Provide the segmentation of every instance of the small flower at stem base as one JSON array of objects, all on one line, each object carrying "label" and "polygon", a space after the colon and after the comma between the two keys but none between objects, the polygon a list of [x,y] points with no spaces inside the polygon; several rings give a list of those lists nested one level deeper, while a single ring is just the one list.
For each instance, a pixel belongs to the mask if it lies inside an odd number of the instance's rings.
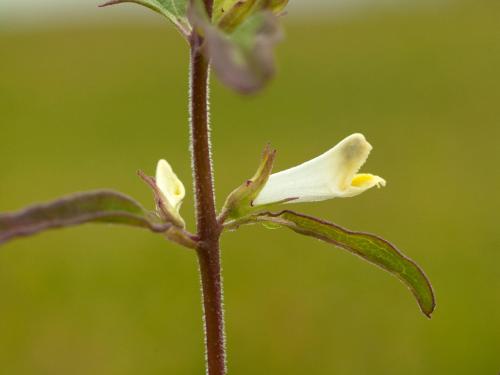
[{"label": "small flower at stem base", "polygon": [[156,184],[160,190],[164,197],[175,211],[178,215],[183,200],[185,196],[185,187],[175,173],[169,163],[166,160],[162,159],[157,163],[156,174]]},{"label": "small flower at stem base", "polygon": [[141,178],[152,188],[156,202],[158,214],[167,222],[172,222],[175,226],[185,228],[185,223],[179,212],[183,200],[185,196],[185,189],[183,184],[174,172],[169,164],[166,160],[163,159],[158,162],[156,170],[156,178],[150,177],[140,170],[138,173]]}]

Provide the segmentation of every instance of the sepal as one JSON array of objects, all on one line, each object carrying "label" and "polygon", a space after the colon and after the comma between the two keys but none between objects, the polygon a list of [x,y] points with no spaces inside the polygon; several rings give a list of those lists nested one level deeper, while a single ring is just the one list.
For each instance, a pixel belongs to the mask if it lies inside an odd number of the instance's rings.
[{"label": "sepal", "polygon": [[235,220],[239,219],[248,215],[254,211],[253,201],[264,187],[271,173],[276,155],[276,150],[267,145],[264,149],[261,162],[254,176],[246,181],[232,192],[230,194],[227,198],[223,208],[219,219],[221,222]]}]

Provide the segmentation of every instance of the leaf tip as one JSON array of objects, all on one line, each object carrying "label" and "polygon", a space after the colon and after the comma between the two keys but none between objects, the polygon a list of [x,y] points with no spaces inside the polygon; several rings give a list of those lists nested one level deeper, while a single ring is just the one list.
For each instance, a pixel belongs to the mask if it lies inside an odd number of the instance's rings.
[{"label": "leaf tip", "polygon": [[436,303],[435,294],[433,289],[432,286],[428,280],[428,283],[431,295],[431,301],[430,305],[426,308],[423,306],[421,306],[421,310],[424,315],[429,319],[432,319],[432,315],[434,312],[436,307]]}]

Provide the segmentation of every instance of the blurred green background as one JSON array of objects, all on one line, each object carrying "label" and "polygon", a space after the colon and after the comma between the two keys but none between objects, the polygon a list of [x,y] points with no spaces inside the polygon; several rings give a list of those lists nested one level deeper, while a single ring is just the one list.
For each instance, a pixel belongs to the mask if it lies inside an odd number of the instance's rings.
[{"label": "blurred green background", "polygon": [[[228,192],[254,172],[265,142],[271,142],[279,151],[276,170],[285,168],[322,153],[348,134],[362,131],[375,147],[364,170],[386,177],[389,186],[349,199],[294,206],[298,210],[326,218],[349,228],[377,233],[394,242],[425,269],[436,290],[438,307],[431,321],[422,316],[410,293],[393,277],[345,252],[288,231],[251,227],[223,236],[229,374],[309,374],[388,375],[497,374],[500,370],[500,243],[499,224],[500,50],[500,2],[472,0],[435,8],[370,11],[343,18],[286,19],[287,40],[278,47],[279,72],[274,82],[258,97],[239,97],[214,81],[212,98],[213,142],[219,208]],[[30,203],[48,200],[70,192],[104,187],[119,189],[152,207],[150,192],[134,173],[140,167],[152,174],[158,158],[167,158],[188,188],[191,183],[187,122],[187,46],[170,26],[151,24],[84,25],[0,33],[0,211],[12,211]],[[89,225],[49,233],[7,244],[0,249],[0,373],[5,375],[198,374],[204,373],[201,311],[196,256],[145,231],[116,227]],[[187,199],[182,211],[192,227],[192,199]]]}]

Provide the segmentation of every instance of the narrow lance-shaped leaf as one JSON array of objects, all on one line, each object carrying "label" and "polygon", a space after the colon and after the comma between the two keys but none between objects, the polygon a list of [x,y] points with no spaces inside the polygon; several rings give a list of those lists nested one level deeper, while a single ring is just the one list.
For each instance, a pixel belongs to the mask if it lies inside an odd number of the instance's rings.
[{"label": "narrow lance-shaped leaf", "polygon": [[412,260],[400,252],[394,245],[383,239],[371,234],[350,231],[334,224],[312,217],[290,211],[283,211],[279,213],[264,213],[256,215],[249,222],[255,221],[287,227],[298,233],[313,237],[340,247],[390,272],[403,282],[411,291],[415,297],[422,311],[429,318],[435,307],[435,301],[432,286],[422,269]]},{"label": "narrow lance-shaped leaf", "polygon": [[18,212],[0,214],[0,244],[4,243],[17,237],[32,235],[45,230],[78,225],[91,222],[120,224],[150,229],[155,232],[165,232],[173,225],[162,222],[155,216],[144,209],[141,205],[131,198],[118,192],[103,190],[73,194],[45,204],[34,205]]},{"label": "narrow lance-shaped leaf", "polygon": [[183,35],[189,36],[191,28],[187,18],[187,9],[189,0],[110,0],[101,5],[101,7],[118,4],[127,3],[135,3],[146,7],[164,16],[176,25]]},{"label": "narrow lance-shaped leaf", "polygon": [[201,1],[193,0],[189,13],[189,18],[193,27],[205,37],[205,51],[219,79],[226,85],[242,93],[251,93],[261,89],[275,73],[274,52],[274,45],[281,40],[282,35],[277,16],[270,11],[259,11],[251,15],[229,32],[224,31],[216,26],[212,25],[205,12]]}]

